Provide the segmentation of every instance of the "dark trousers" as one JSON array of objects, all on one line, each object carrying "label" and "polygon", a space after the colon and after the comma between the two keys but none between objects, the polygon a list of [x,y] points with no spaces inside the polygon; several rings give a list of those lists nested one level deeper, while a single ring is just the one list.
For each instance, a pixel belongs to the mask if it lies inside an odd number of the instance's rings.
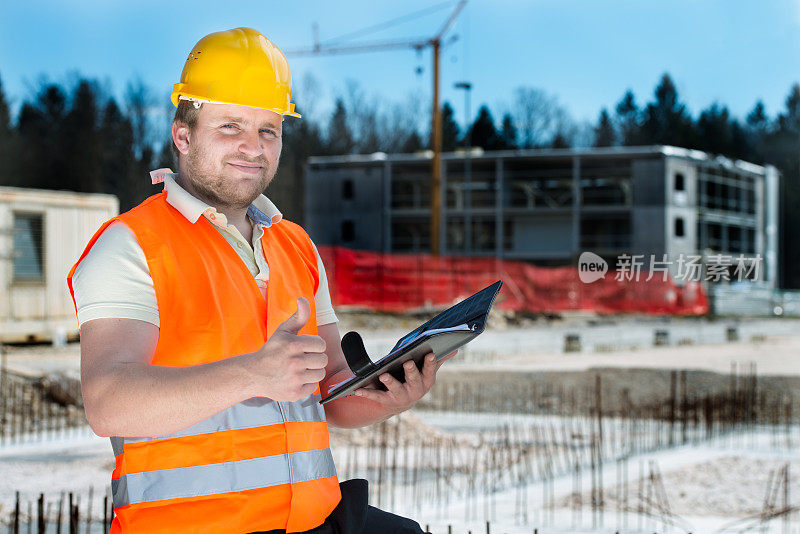
[{"label": "dark trousers", "polygon": [[[342,499],[333,511],[326,519],[323,524],[302,534],[426,534],[417,522],[379,509],[368,505],[368,484],[366,480],[360,479],[353,479],[340,483]],[[249,534],[286,534],[284,530],[276,530],[255,532]]]}]

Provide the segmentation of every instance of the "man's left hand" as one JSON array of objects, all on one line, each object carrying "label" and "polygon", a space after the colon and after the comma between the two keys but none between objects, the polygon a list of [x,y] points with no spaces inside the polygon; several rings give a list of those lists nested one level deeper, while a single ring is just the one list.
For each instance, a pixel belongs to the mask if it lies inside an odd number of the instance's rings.
[{"label": "man's left hand", "polygon": [[372,400],[381,404],[391,412],[396,414],[407,410],[426,394],[434,385],[437,371],[444,362],[456,355],[458,351],[454,351],[437,362],[433,353],[429,353],[425,358],[421,373],[414,361],[410,360],[404,363],[405,382],[400,382],[388,373],[380,374],[379,379],[388,391],[380,391],[371,387],[366,387],[355,390],[354,395]]}]

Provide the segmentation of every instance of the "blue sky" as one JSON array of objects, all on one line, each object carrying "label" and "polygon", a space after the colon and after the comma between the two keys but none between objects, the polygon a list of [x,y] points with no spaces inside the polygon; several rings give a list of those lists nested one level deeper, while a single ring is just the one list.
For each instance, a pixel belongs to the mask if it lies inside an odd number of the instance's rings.
[{"label": "blue sky", "polygon": [[[662,72],[670,71],[693,116],[716,100],[728,105],[735,116],[742,117],[762,98],[771,117],[781,108],[792,84],[800,80],[800,0],[470,0],[448,35],[459,35],[442,53],[442,99],[453,102],[459,122],[464,117],[463,93],[452,88],[455,81],[466,80],[473,82],[472,111],[485,102],[498,115],[510,104],[515,87],[534,86],[554,95],[577,120],[595,120],[601,107],[613,107],[628,87],[634,91],[640,104],[648,101]],[[241,26],[257,28],[285,51],[311,46],[312,23],[318,23],[322,41],[442,3],[411,0],[400,2],[344,0],[189,2],[65,0],[0,1],[0,78],[15,111],[43,75],[56,82],[68,81],[71,72],[99,79],[118,97],[129,79],[139,76],[163,102],[180,73],[185,58],[193,44],[206,33]],[[311,72],[322,88],[314,111],[319,117],[332,108],[333,97],[345,91],[346,80],[356,80],[369,97],[400,103],[415,91],[430,99],[431,77],[430,52],[398,51],[290,58],[296,87]],[[450,2],[427,15],[359,39],[365,41],[431,36],[441,25],[457,2]],[[303,113],[302,95],[298,95],[297,108]]]}]

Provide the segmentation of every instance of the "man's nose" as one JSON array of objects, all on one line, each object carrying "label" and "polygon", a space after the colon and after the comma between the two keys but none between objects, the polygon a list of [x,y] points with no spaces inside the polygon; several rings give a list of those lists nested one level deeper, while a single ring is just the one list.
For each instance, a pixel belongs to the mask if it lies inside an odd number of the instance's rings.
[{"label": "man's nose", "polygon": [[248,130],[243,133],[239,147],[239,151],[243,154],[249,157],[257,157],[263,154],[263,149],[261,145],[261,140],[259,131],[252,131]]}]

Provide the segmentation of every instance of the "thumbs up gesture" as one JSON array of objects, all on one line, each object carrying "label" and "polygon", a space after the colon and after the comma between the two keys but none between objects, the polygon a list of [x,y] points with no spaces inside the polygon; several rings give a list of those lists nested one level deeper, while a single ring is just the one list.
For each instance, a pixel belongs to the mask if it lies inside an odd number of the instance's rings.
[{"label": "thumbs up gesture", "polygon": [[324,339],[315,335],[299,335],[299,331],[304,327],[310,317],[311,309],[308,300],[302,297],[297,300],[297,311],[282,323],[262,347],[254,353],[246,354],[244,363],[255,382],[253,390],[259,396],[268,397],[277,401],[292,402],[303,398],[313,393],[326,374],[325,368],[329,360],[325,353],[326,347]]}]

